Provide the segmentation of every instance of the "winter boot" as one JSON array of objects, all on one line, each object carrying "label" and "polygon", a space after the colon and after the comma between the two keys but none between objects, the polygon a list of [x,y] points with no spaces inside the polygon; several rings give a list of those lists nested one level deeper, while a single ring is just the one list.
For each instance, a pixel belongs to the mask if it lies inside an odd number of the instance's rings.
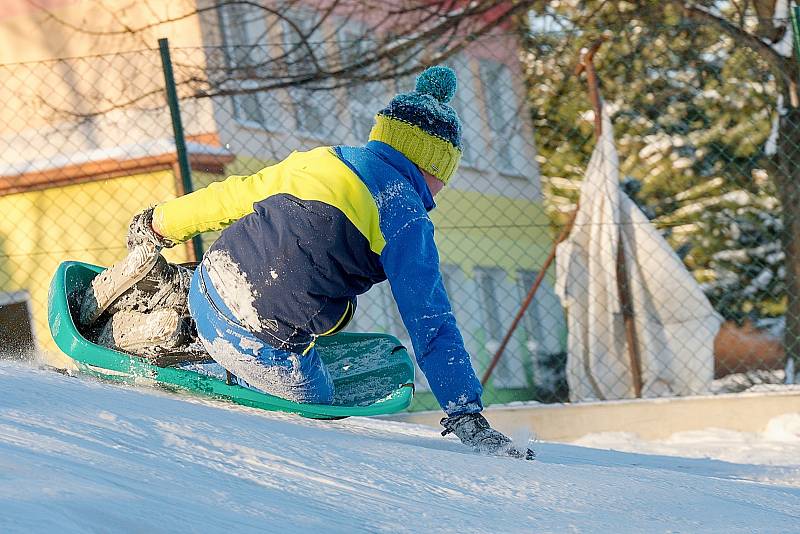
[{"label": "winter boot", "polygon": [[134,247],[125,259],[99,274],[92,282],[86,292],[82,302],[79,317],[80,322],[85,325],[92,325],[104,312],[112,315],[123,310],[146,312],[164,308],[173,309],[181,316],[187,314],[187,302],[189,285],[192,274],[190,270],[184,267],[168,263],[153,245],[145,243]]},{"label": "winter boot", "polygon": [[124,310],[138,311],[144,313],[161,309],[170,309],[175,311],[181,316],[188,315],[188,293],[193,271],[185,267],[167,262],[163,256],[158,255],[152,269],[107,307],[107,313],[112,315]]},{"label": "winter boot", "polygon": [[86,292],[82,301],[79,316],[80,323],[84,325],[91,325],[104,313],[113,302],[151,271],[158,261],[160,255],[154,245],[146,243],[131,249],[127,256],[121,261],[116,263],[95,277]]},{"label": "winter boot", "polygon": [[178,312],[172,309],[160,309],[152,312],[141,312],[130,310],[122,310],[116,313],[108,320],[98,337],[97,343],[105,347],[145,356],[171,351],[186,343],[189,337],[189,330],[187,322]]},{"label": "winter boot", "polygon": [[531,460],[535,459],[535,453],[530,449],[523,451],[516,447],[510,439],[498,431],[491,428],[484,416],[479,413],[471,413],[442,419],[440,423],[446,428],[441,434],[445,436],[450,433],[454,433],[465,445],[472,447],[475,451],[485,453]]}]

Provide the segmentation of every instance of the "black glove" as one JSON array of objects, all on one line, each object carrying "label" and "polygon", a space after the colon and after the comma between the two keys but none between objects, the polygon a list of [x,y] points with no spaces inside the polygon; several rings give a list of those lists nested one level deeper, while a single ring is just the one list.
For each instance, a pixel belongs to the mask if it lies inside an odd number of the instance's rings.
[{"label": "black glove", "polygon": [[535,459],[535,453],[530,449],[523,451],[516,447],[509,438],[498,431],[491,428],[488,421],[479,413],[460,415],[442,419],[440,423],[445,429],[442,433],[443,437],[452,432],[466,445],[473,448],[476,452],[504,455],[531,460]]},{"label": "black glove", "polygon": [[153,245],[158,249],[174,247],[176,243],[162,236],[155,232],[152,225],[154,207],[150,207],[141,212],[134,215],[130,223],[127,235],[127,246],[130,251],[138,245],[149,244]]}]

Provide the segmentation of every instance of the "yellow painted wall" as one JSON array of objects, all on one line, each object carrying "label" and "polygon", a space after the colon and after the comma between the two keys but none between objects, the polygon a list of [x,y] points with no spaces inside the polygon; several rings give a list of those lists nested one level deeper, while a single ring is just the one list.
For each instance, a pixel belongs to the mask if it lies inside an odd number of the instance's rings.
[{"label": "yellow painted wall", "polygon": [[[157,38],[168,37],[173,46],[197,46],[202,44],[197,16],[183,17],[203,4],[203,0],[181,0],[132,2],[128,0],[77,0],[66,2],[26,1],[19,9],[0,8],[0,64],[36,61],[49,59],[124,52],[156,47]],[[125,31],[126,28],[141,30],[136,32]],[[168,20],[172,21],[161,24],[154,23]]]},{"label": "yellow painted wall", "polygon": [[[46,316],[47,289],[53,273],[60,261],[72,259],[108,266],[125,255],[124,239],[130,217],[143,207],[175,197],[179,184],[171,171],[157,172],[0,197],[0,292],[27,291],[30,295],[36,341],[52,363],[63,366],[65,361],[52,342]],[[433,213],[441,261],[458,265],[469,277],[476,266],[501,267],[512,275],[519,269],[538,270],[551,245],[542,229],[547,227],[548,221],[539,203],[477,193],[446,189],[437,198],[438,208]],[[190,246],[183,245],[164,252],[171,262],[182,262],[191,259]],[[193,181],[196,189],[225,177],[209,173],[193,172]],[[206,249],[216,238],[216,234],[206,234],[203,241]],[[233,162],[231,170],[241,171],[245,164]],[[249,168],[255,163],[249,160],[245,165]]]},{"label": "yellow painted wall", "polygon": [[[47,322],[47,292],[51,278],[58,264],[65,260],[78,260],[103,265],[108,265],[124,257],[127,225],[132,215],[148,205],[174,197],[177,191],[175,177],[171,171],[157,172],[0,197],[0,292],[26,291],[30,294],[34,333],[38,347],[47,353],[52,363],[63,365],[64,360],[53,343]],[[189,260],[189,249],[184,245],[164,253],[170,261],[180,262]]]},{"label": "yellow painted wall", "polygon": [[[11,15],[0,18],[0,102],[0,133],[23,132],[31,136],[30,143],[41,144],[36,134],[37,129],[61,125],[63,131],[73,127],[75,140],[93,129],[102,129],[91,133],[100,147],[106,145],[109,137],[121,143],[124,137],[113,129],[127,120],[151,122],[146,127],[156,137],[160,136],[157,124],[169,126],[169,120],[161,123],[141,110],[164,106],[162,67],[157,42],[162,37],[169,38],[174,65],[191,64],[201,71],[206,67],[204,53],[199,49],[192,53],[180,51],[179,47],[198,47],[204,45],[200,18],[192,16],[161,24],[157,21],[173,19],[197,9],[198,1],[190,0],[132,2],[128,0],[80,0],[56,4],[52,9],[27,8],[10,11]],[[73,116],[98,112],[102,115],[79,126]],[[50,132],[51,142],[69,146],[69,140],[59,139]],[[132,33],[124,31],[126,27],[144,29]],[[76,145],[76,149],[86,150],[91,145]],[[69,58],[57,61],[53,58]],[[202,134],[207,128],[199,128]]]}]

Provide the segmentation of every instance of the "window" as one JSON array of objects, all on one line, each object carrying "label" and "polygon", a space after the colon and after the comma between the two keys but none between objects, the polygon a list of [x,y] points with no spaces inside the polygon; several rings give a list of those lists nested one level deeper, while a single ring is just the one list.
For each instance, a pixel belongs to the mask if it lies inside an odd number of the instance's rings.
[{"label": "window", "polygon": [[[404,72],[415,67],[420,65],[424,48],[421,44],[416,44],[395,55],[390,56],[389,60],[392,66],[393,72]],[[398,93],[412,92],[415,88],[416,73],[403,76],[394,76],[394,91]],[[399,42],[407,38],[400,36],[395,36]]]},{"label": "window", "polygon": [[21,359],[29,355],[35,348],[30,312],[28,306],[28,292],[16,292],[12,293],[0,294],[0,358]]},{"label": "window", "polygon": [[[546,278],[542,280],[533,301],[530,305],[525,326],[530,335],[536,338],[536,347],[539,353],[544,354],[562,353],[565,349],[563,336],[566,330],[566,320],[561,302],[553,287]],[[534,271],[520,270],[518,280],[520,299],[524,299],[531,287],[538,273]]]},{"label": "window", "polygon": [[[282,26],[285,60],[289,75],[314,74],[318,69],[324,69],[326,65],[326,38],[316,15],[313,11],[295,10],[288,15],[294,24],[283,20]],[[330,138],[334,133],[336,118],[336,99],[334,93],[327,91],[316,91],[303,87],[294,87],[289,89],[294,111],[294,117],[297,130],[313,138],[323,140]]]},{"label": "window", "polygon": [[[502,269],[494,267],[475,267],[476,279],[481,298],[482,324],[485,335],[484,347],[491,356],[495,354],[503,335],[503,327],[501,322],[500,289],[507,274]],[[509,380],[509,358],[513,356],[507,353],[500,361],[494,372],[495,383],[500,383]]]},{"label": "window", "polygon": [[513,175],[524,175],[528,166],[526,144],[522,136],[521,124],[518,118],[520,113],[518,98],[514,91],[510,69],[503,63],[487,60],[480,60],[480,77],[483,88],[489,123],[493,139],[492,144],[496,154],[496,164],[501,172]]},{"label": "window", "polygon": [[445,263],[441,263],[440,268],[444,285],[449,299],[451,303],[451,307],[455,310],[456,307],[454,303],[454,299],[457,299],[457,294],[455,284],[455,276],[459,273],[460,269],[457,265]]},{"label": "window", "polygon": [[[527,309],[523,318],[523,325],[525,336],[525,346],[535,360],[543,349],[541,342],[542,338],[542,327],[540,319],[536,296],[541,298],[541,292],[544,288],[540,286],[535,297]],[[520,302],[523,302],[531,288],[538,274],[536,271],[519,270],[518,280],[519,292],[521,296]],[[543,279],[542,284],[546,283]]]},{"label": "window", "polygon": [[[270,58],[265,45],[267,30],[263,10],[250,5],[224,4],[220,6],[220,20],[226,63],[230,76],[234,81],[234,88],[245,90],[257,88],[261,82],[269,77],[270,66]],[[269,119],[263,111],[274,104],[274,98],[264,92],[255,92],[232,96],[234,116],[241,123],[265,128]]]},{"label": "window", "polygon": [[[321,104],[319,98],[327,96],[330,98],[330,93],[320,92],[315,94],[315,92],[307,89],[299,88],[292,88],[290,92],[294,109],[294,115],[297,129],[302,132],[308,135],[319,139],[323,139],[330,135],[330,129],[326,117],[331,116],[333,110],[326,111]],[[331,98],[330,103],[335,103]]]},{"label": "window", "polygon": [[[567,394],[566,374],[566,354],[562,339],[566,326],[560,302],[552,287],[545,278],[541,284],[523,319],[524,343],[530,359],[531,381],[536,390],[538,398],[547,401],[551,401],[565,398]],[[534,271],[519,270],[518,283],[520,302],[526,297],[538,273]]]},{"label": "window", "polygon": [[[462,163],[468,166],[478,166],[480,155],[485,153],[484,141],[481,135],[483,127],[482,121],[476,105],[478,99],[474,89],[474,77],[470,68],[469,59],[462,55],[458,55],[449,65],[455,70],[458,78],[458,84],[456,92],[451,103],[462,122],[462,142],[463,146]],[[487,162],[481,162],[481,167],[485,167]]]},{"label": "window", "polygon": [[[375,114],[388,103],[388,96],[382,83],[378,82],[370,82],[356,85],[347,88],[347,97],[352,124],[351,132],[353,142],[357,144],[366,143],[373,125]],[[341,28],[338,33],[339,48],[343,66],[351,65],[363,57],[375,44],[373,40],[366,36],[367,28],[361,25],[350,24]]]},{"label": "window", "polygon": [[476,268],[482,300],[484,315],[484,324],[487,330],[487,340],[499,340],[501,336],[501,326],[499,318],[500,310],[498,295],[498,288],[500,279],[505,277],[505,273],[500,268]]}]

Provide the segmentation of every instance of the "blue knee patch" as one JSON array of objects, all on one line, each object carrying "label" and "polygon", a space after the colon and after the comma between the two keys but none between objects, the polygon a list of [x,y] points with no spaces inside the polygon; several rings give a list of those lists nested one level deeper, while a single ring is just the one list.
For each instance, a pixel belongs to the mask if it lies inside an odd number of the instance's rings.
[{"label": "blue knee patch", "polygon": [[242,381],[247,387],[296,402],[324,404],[331,404],[334,396],[333,380],[315,348],[303,355],[275,348],[246,329],[233,318],[224,303],[216,303],[212,295],[218,295],[210,285],[208,277],[203,275],[202,263],[196,270],[191,282],[189,294],[189,310],[196,324],[199,337],[212,358]]}]

